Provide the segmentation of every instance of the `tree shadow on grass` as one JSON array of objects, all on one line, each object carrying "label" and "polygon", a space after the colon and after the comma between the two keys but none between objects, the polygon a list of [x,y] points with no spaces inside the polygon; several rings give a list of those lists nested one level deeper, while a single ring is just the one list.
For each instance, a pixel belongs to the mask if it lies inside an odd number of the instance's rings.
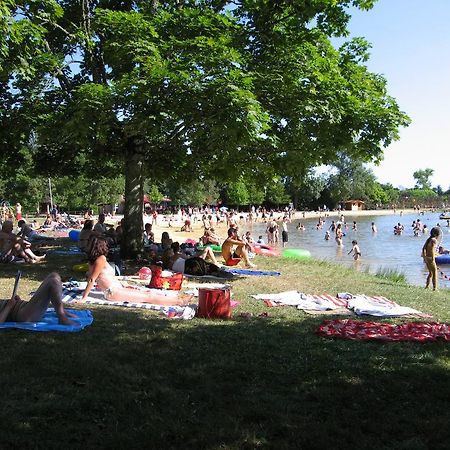
[{"label": "tree shadow on grass", "polygon": [[2,440],[5,446],[89,448],[254,448],[406,448],[445,448],[449,437],[448,380],[449,357],[448,344],[439,342],[426,344],[361,342],[328,340],[317,336],[315,330],[323,318],[306,317],[296,321],[271,318],[238,319],[225,322],[195,319],[187,322],[165,320],[141,311],[95,308],[95,323],[80,334],[37,333],[10,331],[2,334],[3,392],[1,420],[4,429]]}]

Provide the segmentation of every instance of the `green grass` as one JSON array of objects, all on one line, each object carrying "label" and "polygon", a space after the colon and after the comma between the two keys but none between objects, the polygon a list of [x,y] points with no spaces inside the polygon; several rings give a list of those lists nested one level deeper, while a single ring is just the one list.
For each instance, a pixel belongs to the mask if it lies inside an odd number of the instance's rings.
[{"label": "green grass", "polygon": [[[318,337],[315,332],[323,317],[310,316],[290,307],[270,308],[251,298],[250,294],[295,289],[308,293],[347,292],[383,295],[405,305],[433,314],[436,321],[450,321],[449,290],[433,292],[322,262],[259,257],[256,261],[261,268],[282,271],[282,277],[250,277],[232,282],[233,299],[240,301],[231,321],[210,321],[198,319],[183,322],[164,319],[152,312],[118,308],[90,307],[96,319],[92,326],[78,334],[38,333],[10,330],[2,330],[2,400],[1,404],[2,448],[94,448],[293,449],[321,449],[333,447],[340,449],[448,449],[450,413],[448,406],[450,363],[449,343],[389,343],[331,340]],[[24,298],[49,271],[58,270],[65,279],[78,275],[70,269],[78,257],[50,257],[46,264],[22,267],[25,275],[19,291]],[[2,265],[1,292],[9,296],[16,267]],[[252,312],[255,316],[247,320],[238,316],[242,312]],[[265,310],[271,314],[267,319],[256,316]],[[400,323],[409,319],[389,320]]]},{"label": "green grass", "polygon": [[395,269],[385,268],[379,268],[377,271],[376,276],[382,278],[384,278],[391,281],[395,283],[407,283],[407,279],[405,274]]}]

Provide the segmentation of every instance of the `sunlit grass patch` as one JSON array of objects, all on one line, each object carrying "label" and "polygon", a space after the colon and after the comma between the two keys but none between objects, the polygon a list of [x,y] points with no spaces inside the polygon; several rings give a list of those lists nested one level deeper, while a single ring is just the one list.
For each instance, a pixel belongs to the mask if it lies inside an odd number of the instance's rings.
[{"label": "sunlit grass patch", "polygon": [[407,279],[405,274],[396,269],[388,268],[384,268],[382,267],[377,270],[376,275],[378,277],[386,279],[391,281],[395,283],[401,283],[405,284],[407,283]]}]

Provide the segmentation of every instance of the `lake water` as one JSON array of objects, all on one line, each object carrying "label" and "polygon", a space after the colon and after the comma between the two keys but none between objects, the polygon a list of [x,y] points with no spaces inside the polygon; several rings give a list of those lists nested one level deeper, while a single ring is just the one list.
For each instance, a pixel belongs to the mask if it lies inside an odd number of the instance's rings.
[{"label": "lake water", "polygon": [[[345,218],[349,230],[345,230],[344,247],[338,247],[334,239],[334,232],[328,242],[324,238],[325,232],[336,217],[327,217],[322,230],[316,230],[317,219],[304,219],[300,220],[306,227],[305,231],[296,230],[297,220],[288,225],[289,235],[288,248],[300,248],[309,250],[314,258],[331,261],[360,270],[368,270],[372,273],[376,273],[380,268],[387,269],[394,269],[403,273],[406,277],[409,283],[416,285],[424,285],[427,273],[428,273],[421,257],[421,250],[427,236],[415,237],[411,225],[414,220],[418,219],[430,229],[440,223],[443,233],[442,245],[446,248],[450,248],[450,229],[445,221],[439,219],[439,213],[426,213],[422,215],[413,214],[376,216],[352,216],[346,211]],[[360,261],[354,261],[351,255],[346,254],[352,247],[351,240],[358,240],[362,255]],[[266,224],[258,223],[253,225],[252,234],[256,239],[261,234],[266,242]],[[394,235],[393,231],[394,227],[398,222],[403,223],[405,230],[401,236]],[[450,282],[439,276],[439,283],[441,288],[450,288]],[[450,266],[441,266],[440,269],[450,278]],[[378,232],[372,234],[371,227],[371,222],[375,222]],[[357,223],[357,231],[351,230],[354,219]],[[249,229],[248,225],[243,225],[242,231]]]}]

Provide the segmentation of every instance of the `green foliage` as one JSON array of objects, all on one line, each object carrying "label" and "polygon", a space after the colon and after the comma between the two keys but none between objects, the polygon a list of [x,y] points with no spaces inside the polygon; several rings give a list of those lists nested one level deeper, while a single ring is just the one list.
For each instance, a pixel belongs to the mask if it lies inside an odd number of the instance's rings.
[{"label": "green foliage", "polygon": [[266,184],[266,202],[272,205],[280,206],[281,205],[287,205],[290,201],[290,197],[286,192],[285,185],[280,178],[275,178]]},{"label": "green foliage", "polygon": [[226,190],[226,201],[228,205],[239,206],[248,205],[250,202],[250,198],[245,181],[242,179],[238,181],[228,184]]},{"label": "green foliage", "polygon": [[432,175],[433,175],[434,171],[433,169],[427,168],[428,169],[418,170],[413,173],[413,176],[416,181],[416,183],[415,187],[418,189],[422,189],[426,190],[427,189],[431,189],[431,181],[429,180]]},{"label": "green foliage", "polygon": [[246,189],[247,187],[249,205],[260,205],[264,202],[265,198],[265,195],[264,188],[250,182],[246,182]]},{"label": "green foliage", "polygon": [[336,164],[337,173],[330,176],[328,180],[328,188],[330,192],[332,201],[336,205],[341,202],[351,199],[357,199],[365,201],[370,200],[376,186],[376,180],[372,171],[366,168],[360,160],[352,159],[345,155],[341,155],[340,159]]},{"label": "green foliage", "polygon": [[[329,38],[347,35],[348,6],[371,9],[373,0],[325,0],[314,2],[237,2],[209,0],[202,1],[68,2],[23,0],[3,2],[0,27],[0,98],[6,106],[0,113],[0,144],[2,148],[17,149],[27,143],[32,132],[36,139],[34,158],[41,175],[82,175],[93,178],[100,169],[105,177],[127,173],[126,198],[135,200],[132,193],[142,193],[145,176],[179,184],[193,174],[196,180],[216,179],[220,182],[238,181],[241,175],[253,181],[261,174],[263,178],[288,177],[300,184],[307,170],[318,164],[333,163],[339,153],[366,161],[380,159],[382,148],[397,138],[398,128],[410,122],[387,92],[385,78],[369,72],[366,66],[369,45],[360,37],[335,50]],[[130,239],[141,243],[142,206],[126,209],[125,248]],[[281,183],[267,186],[269,203],[284,204],[287,200]],[[178,197],[198,205],[204,195],[199,190],[185,191]],[[255,197],[239,187],[236,194],[240,203],[254,202]],[[137,171],[130,170],[129,164],[137,165]]]},{"label": "green foliage", "polygon": [[164,196],[159,190],[157,186],[154,184],[153,183],[148,191],[147,191],[150,199],[152,203],[159,203],[163,200]]},{"label": "green foliage", "polygon": [[180,206],[183,205],[199,206],[217,204],[219,197],[219,193],[220,191],[215,181],[211,180],[194,180],[186,181],[180,185],[178,184],[168,184],[166,188],[168,194],[172,201],[172,204]]},{"label": "green foliage", "polygon": [[326,186],[327,180],[326,175],[317,174],[312,170],[308,170],[303,177],[288,178],[286,182],[286,189],[292,199],[293,199],[294,207],[298,208],[314,208],[315,203],[317,202]]},{"label": "green foliage", "polygon": [[395,204],[399,201],[400,195],[400,190],[389,183],[385,184],[380,185],[382,188],[387,197],[387,202],[384,204],[391,204],[389,205]]},{"label": "green foliage", "polygon": [[439,196],[438,195],[437,193],[431,189],[426,188],[424,189],[409,189],[405,191],[406,195],[408,195],[411,199],[415,199],[417,201],[422,201],[435,198]]}]

